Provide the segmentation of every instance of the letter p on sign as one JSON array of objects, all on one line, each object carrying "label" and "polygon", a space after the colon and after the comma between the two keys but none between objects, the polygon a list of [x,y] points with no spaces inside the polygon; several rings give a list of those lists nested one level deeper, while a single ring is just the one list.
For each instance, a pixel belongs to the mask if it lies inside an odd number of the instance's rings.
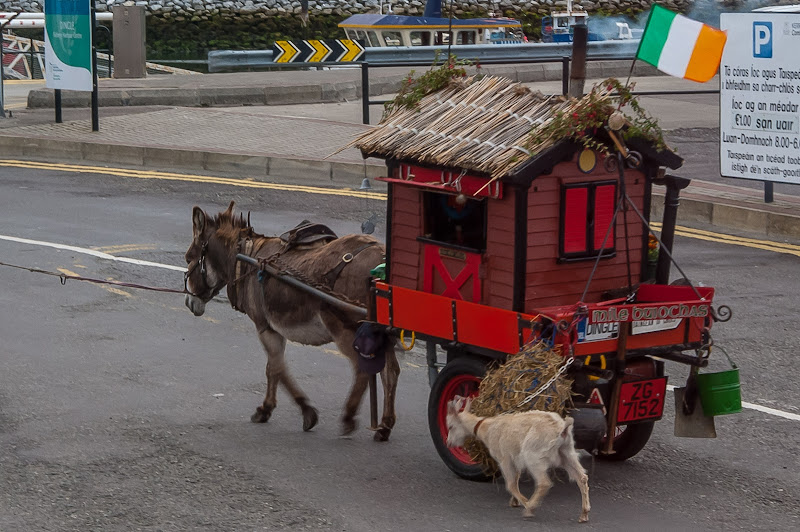
[{"label": "letter p on sign", "polygon": [[760,58],[772,58],[772,22],[761,22],[757,21],[753,23],[753,57]]}]

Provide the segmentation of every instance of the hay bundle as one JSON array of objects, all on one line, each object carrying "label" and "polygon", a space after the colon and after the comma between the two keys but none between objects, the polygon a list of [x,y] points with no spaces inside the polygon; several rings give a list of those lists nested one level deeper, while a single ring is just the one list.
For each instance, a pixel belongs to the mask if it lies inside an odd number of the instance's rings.
[{"label": "hay bundle", "polygon": [[[568,408],[572,406],[572,380],[567,378],[562,374],[554,382],[526,404],[520,405],[529,396],[537,391],[555,376],[564,362],[560,346],[551,347],[541,342],[526,345],[520,353],[509,358],[506,363],[490,370],[480,384],[479,392],[472,402],[471,411],[478,416],[489,417],[501,414],[534,410],[555,412],[563,416]],[[473,460],[483,465],[489,474],[496,474],[498,467],[486,449],[478,440],[472,438],[464,445]]]}]

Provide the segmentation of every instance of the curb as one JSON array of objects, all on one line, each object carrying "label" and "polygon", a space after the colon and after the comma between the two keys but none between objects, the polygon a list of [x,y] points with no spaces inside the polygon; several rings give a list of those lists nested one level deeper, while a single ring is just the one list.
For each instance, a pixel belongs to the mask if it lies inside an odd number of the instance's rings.
[{"label": "curb", "polygon": [[281,178],[292,175],[294,180],[307,184],[323,184],[342,186],[358,186],[365,177],[374,178],[385,174],[385,165],[371,162],[365,163],[255,155],[232,152],[206,152],[178,149],[134,146],[76,141],[56,140],[49,138],[22,138],[0,135],[0,156],[104,164],[124,165],[152,169],[165,169],[192,172],[206,171],[240,177],[251,177],[257,180]]},{"label": "curb", "polygon": [[[678,223],[702,223],[721,228],[759,233],[765,236],[779,238],[800,238],[800,216],[761,210],[727,203],[719,199],[712,201],[681,197],[678,212]],[[663,216],[663,205],[664,195],[654,191],[652,195],[653,199],[651,207],[651,219],[660,220]]]}]

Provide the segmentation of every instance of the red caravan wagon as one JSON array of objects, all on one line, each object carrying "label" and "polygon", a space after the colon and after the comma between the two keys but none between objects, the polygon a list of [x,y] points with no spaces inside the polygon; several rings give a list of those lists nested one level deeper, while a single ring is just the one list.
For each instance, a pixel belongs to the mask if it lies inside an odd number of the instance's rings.
[{"label": "red caravan wagon", "polygon": [[[604,403],[603,434],[614,434],[602,442],[599,455],[612,460],[625,460],[642,450],[663,410],[666,387],[664,360],[702,366],[706,363],[703,353],[712,319],[713,288],[667,285],[670,266],[668,253],[660,252],[656,283],[648,273],[648,232],[637,212],[649,217],[653,184],[667,186],[663,239],[665,247],[671,247],[678,193],[689,181],[663,175],[663,167],[678,168],[683,160],[668,150],[657,151],[645,141],[623,143],[605,127],[594,133],[600,142],[611,144],[610,156],[568,139],[545,139],[536,150],[525,146],[531,130],[575,106],[577,101],[540,95],[502,78],[487,77],[479,82],[453,87],[425,97],[417,110],[397,111],[356,141],[364,155],[386,158],[389,177],[379,178],[388,184],[386,281],[372,284],[371,317],[407,338],[412,334],[427,342],[432,383],[429,410],[430,431],[438,451],[451,470],[466,478],[480,479],[484,474],[463,450],[446,448],[445,404],[454,396],[474,394],[490,362],[507,360],[535,337],[548,337],[570,348],[575,360],[570,369],[575,382],[576,403]],[[446,365],[438,372],[436,352],[446,353]]]}]

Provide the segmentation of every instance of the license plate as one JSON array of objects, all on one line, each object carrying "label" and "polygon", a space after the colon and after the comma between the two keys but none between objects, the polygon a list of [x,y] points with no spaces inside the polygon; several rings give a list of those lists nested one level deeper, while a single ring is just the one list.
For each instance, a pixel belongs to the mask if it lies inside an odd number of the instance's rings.
[{"label": "license plate", "polygon": [[653,379],[625,382],[621,385],[617,423],[624,424],[646,420],[656,420],[662,418],[665,400],[667,377]]}]

